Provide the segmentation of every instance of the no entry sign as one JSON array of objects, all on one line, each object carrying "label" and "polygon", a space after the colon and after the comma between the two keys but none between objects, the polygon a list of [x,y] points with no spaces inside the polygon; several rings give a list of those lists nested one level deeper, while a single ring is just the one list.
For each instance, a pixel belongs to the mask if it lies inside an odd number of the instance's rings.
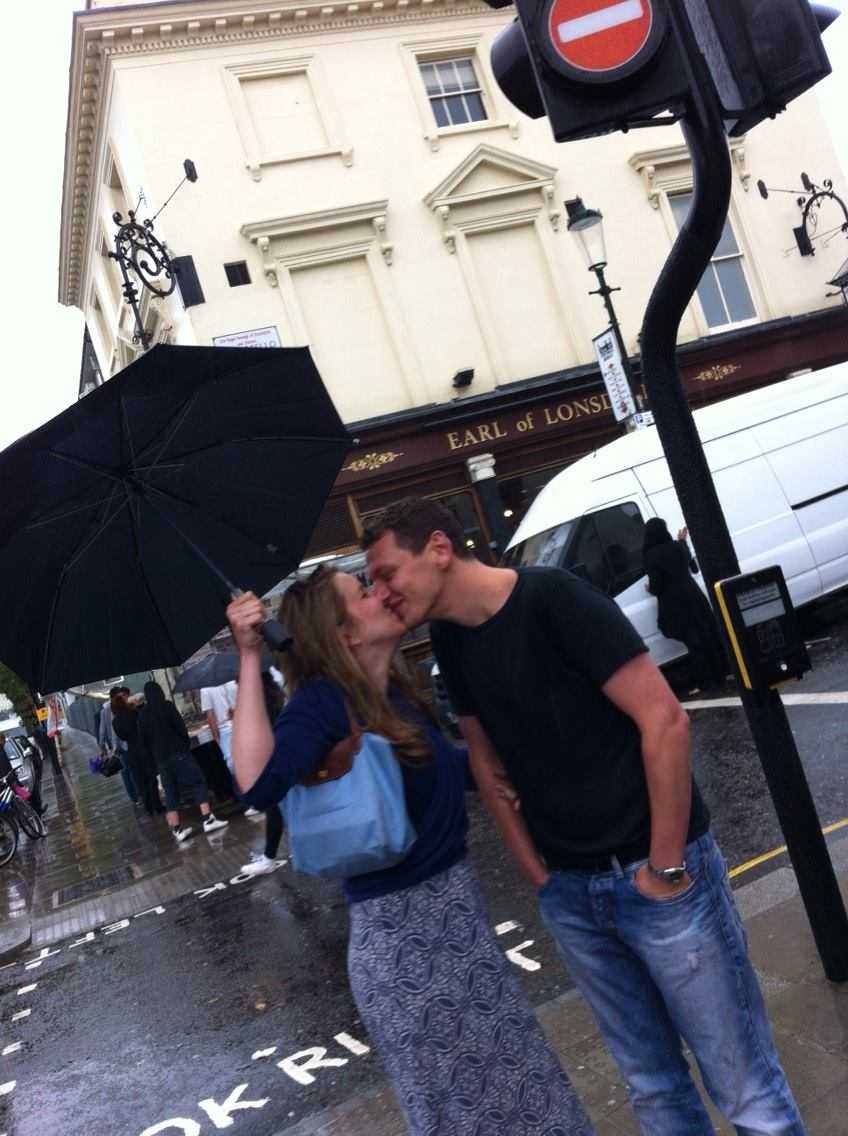
[{"label": "no entry sign", "polygon": [[638,69],[653,55],[662,35],[654,0],[553,0],[548,11],[546,56],[560,69],[586,82],[609,82],[626,76]]}]

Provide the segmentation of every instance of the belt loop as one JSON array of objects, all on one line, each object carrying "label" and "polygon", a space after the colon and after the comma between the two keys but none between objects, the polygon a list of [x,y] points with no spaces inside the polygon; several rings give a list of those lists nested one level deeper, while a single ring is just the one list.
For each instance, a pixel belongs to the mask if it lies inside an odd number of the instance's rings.
[{"label": "belt loop", "polygon": [[620,879],[625,876],[618,858],[614,853],[610,858],[611,865],[616,877]]}]

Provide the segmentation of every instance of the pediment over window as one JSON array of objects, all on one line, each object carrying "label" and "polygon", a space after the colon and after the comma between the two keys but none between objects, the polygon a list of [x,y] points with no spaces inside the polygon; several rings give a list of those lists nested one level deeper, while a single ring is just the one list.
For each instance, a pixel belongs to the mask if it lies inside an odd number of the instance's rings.
[{"label": "pediment over window", "polygon": [[553,195],[556,168],[483,144],[474,150],[425,197],[425,203],[433,210],[445,205],[449,207],[488,201],[496,198],[534,190],[542,193],[545,198]]}]

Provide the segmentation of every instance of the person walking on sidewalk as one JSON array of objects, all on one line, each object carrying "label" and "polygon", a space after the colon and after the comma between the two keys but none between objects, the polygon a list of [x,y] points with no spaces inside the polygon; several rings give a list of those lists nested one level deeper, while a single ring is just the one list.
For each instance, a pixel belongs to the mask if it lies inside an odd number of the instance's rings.
[{"label": "person walking on sidewalk", "polygon": [[206,687],[201,690],[201,709],[204,713],[213,739],[219,747],[230,774],[233,772],[232,749],[232,718],[237,696],[237,682],[231,681],[215,687]]},{"label": "person walking on sidewalk", "polygon": [[[265,821],[265,841],[262,854],[252,858],[249,863],[241,867],[241,873],[252,876],[272,873],[279,865],[276,859],[284,829],[282,811],[277,803],[264,811]],[[285,703],[284,691],[270,672],[262,671],[261,678],[265,709],[269,723],[273,727]],[[258,815],[258,810],[248,809],[244,815],[248,817]]]},{"label": "person walking on sidewalk", "polygon": [[405,858],[395,865],[341,881],[350,906],[349,979],[358,1010],[391,1079],[411,1136],[473,1136],[484,1132],[506,1136],[589,1136],[595,1131],[539,1025],[495,933],[465,843],[467,824],[464,796],[469,783],[466,751],[455,748],[439,731],[394,658],[405,628],[356,578],[321,565],[306,579],[293,584],[283,596],[279,612],[294,640],[283,661],[290,699],[272,729],[264,709],[261,679],[262,640],[256,629],[266,617],[262,602],[249,592],[230,603],[226,613],[242,659],[232,741],[236,779],[246,801],[268,808],[325,761],[329,752],[363,728],[389,740],[401,769],[406,809],[418,836]]},{"label": "person walking on sidewalk", "polygon": [[140,795],[133,781],[131,773],[126,761],[126,744],[115,733],[113,726],[113,714],[111,700],[112,695],[120,692],[130,696],[129,687],[119,685],[110,688],[109,693],[110,698],[104,704],[101,710],[98,732],[98,740],[102,757],[116,756],[121,764],[121,776],[127,794],[131,801],[135,802]]},{"label": "person walking on sidewalk", "polygon": [[156,763],[153,757],[139,741],[138,726],[140,696],[131,696],[127,687],[116,687],[110,697],[110,704],[112,711],[112,728],[116,737],[125,744],[125,761],[138,794],[136,803],[144,808],[146,815],[151,816],[164,811],[159,794]]},{"label": "person walking on sidewalk", "polygon": [[[681,1047],[684,1038],[698,1062],[708,1094],[741,1136],[804,1136],[803,1122],[777,1057],[761,991],[748,956],[744,928],[732,897],[726,866],[709,829],[709,814],[690,772],[688,717],[648,655],[644,644],[618,606],[592,585],[563,569],[537,567],[514,570],[485,565],[472,557],[455,516],[436,502],[407,497],[367,521],[363,542],[376,595],[409,629],[429,620],[432,645],[470,751],[471,768],[488,808],[538,896],[542,916],[575,983],[581,989],[629,1088],[632,1107],[644,1136],[715,1136]],[[504,766],[520,802],[520,814],[500,784]]]},{"label": "person walking on sidewalk", "polygon": [[200,769],[190,751],[190,739],[185,725],[173,702],[166,699],[161,686],[152,680],[144,685],[145,704],[139,715],[138,729],[140,741],[155,759],[165,794],[168,822],[177,841],[182,842],[192,834],[192,828],[182,824],[179,812],[181,789],[189,791],[200,810],[204,833],[209,834],[227,826],[229,822],[216,817],[210,808],[208,787]]}]

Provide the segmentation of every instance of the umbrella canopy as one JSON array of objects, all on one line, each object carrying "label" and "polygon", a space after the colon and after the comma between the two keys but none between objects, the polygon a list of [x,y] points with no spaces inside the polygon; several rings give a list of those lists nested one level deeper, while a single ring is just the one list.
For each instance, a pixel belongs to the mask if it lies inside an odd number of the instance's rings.
[{"label": "umbrella canopy", "polygon": [[67,410],[0,453],[0,658],[36,690],[46,693],[115,674],[180,664],[221,628],[230,580],[261,595],[296,568],[351,441],[306,349],[222,348],[159,345]]},{"label": "umbrella canopy", "polygon": [[[186,666],[173,684],[172,689],[177,693],[219,686],[239,678],[240,658],[238,651],[227,651],[208,655],[194,663]],[[262,662],[262,671],[270,671],[273,662],[269,653],[263,651]]]}]

